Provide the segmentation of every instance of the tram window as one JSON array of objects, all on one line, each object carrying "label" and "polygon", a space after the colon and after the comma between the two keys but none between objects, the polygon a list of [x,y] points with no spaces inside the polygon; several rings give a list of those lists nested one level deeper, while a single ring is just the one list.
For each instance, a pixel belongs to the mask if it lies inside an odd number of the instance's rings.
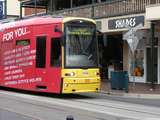
[{"label": "tram window", "polygon": [[61,59],[60,61],[61,51],[61,44],[60,43],[61,39],[59,38],[52,38],[51,41],[51,58],[50,63],[52,67],[55,66],[60,66],[60,63]]},{"label": "tram window", "polygon": [[37,37],[36,42],[36,67],[39,68],[45,68],[46,64],[46,37],[44,36],[40,37]]},{"label": "tram window", "polygon": [[26,40],[28,39],[24,40],[17,40],[16,42],[16,46],[25,46],[30,45],[30,40]]}]

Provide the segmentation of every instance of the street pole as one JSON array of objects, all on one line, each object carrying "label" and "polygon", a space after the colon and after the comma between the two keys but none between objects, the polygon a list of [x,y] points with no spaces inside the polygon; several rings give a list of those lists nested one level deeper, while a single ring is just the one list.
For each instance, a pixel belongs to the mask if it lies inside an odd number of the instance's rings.
[{"label": "street pole", "polygon": [[35,7],[34,5],[35,12],[35,15],[37,15],[37,0],[34,0]]},{"label": "street pole", "polygon": [[22,2],[20,2],[20,19],[22,19]]},{"label": "street pole", "polygon": [[4,17],[6,20],[7,16],[7,0],[4,0],[5,10],[4,15],[5,13]]},{"label": "street pole", "polygon": [[133,70],[132,68],[133,72],[132,70],[133,74],[133,87],[135,87],[135,79],[136,73],[135,75],[135,70],[136,64],[135,66],[136,60],[135,55],[135,51],[132,52],[133,58]]},{"label": "street pole", "polygon": [[91,14],[91,18],[95,17],[94,16],[94,2],[95,4],[94,0],[92,0],[92,7]]},{"label": "street pole", "polygon": [[70,0],[70,8],[73,8],[73,0]]}]

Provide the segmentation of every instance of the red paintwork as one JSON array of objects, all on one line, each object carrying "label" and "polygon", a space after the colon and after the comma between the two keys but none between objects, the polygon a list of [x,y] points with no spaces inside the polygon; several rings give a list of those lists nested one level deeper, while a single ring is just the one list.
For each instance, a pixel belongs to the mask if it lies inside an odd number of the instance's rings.
[{"label": "red paintwork", "polygon": [[[3,86],[15,88],[29,90],[34,91],[51,92],[56,93],[60,93],[61,87],[61,68],[59,67],[50,67],[50,56],[51,38],[56,37],[61,37],[63,33],[59,32],[54,32],[54,27],[56,24],[61,31],[62,29],[62,18],[48,18],[38,17],[36,18],[35,18],[8,23],[4,24],[0,24],[0,48],[1,46],[0,53],[0,86]],[[47,40],[46,41],[46,68],[37,68],[35,67],[36,45],[36,37],[39,36],[46,36]],[[23,40],[25,39],[30,39],[30,46],[16,46],[16,40]],[[42,90],[36,88],[36,86],[45,86],[48,88]],[[30,65],[26,66],[21,66],[25,63]],[[18,29],[19,31],[23,31],[24,32],[19,32],[19,34],[17,34]]]}]

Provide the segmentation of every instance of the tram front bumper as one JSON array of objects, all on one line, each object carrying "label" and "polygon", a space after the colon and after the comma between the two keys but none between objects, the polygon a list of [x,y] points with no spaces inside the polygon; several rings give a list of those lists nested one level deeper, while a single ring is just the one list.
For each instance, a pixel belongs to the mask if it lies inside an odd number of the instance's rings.
[{"label": "tram front bumper", "polygon": [[100,89],[100,78],[98,77],[94,78],[64,78],[63,81],[62,89],[62,93],[72,93],[87,92],[98,92]]}]

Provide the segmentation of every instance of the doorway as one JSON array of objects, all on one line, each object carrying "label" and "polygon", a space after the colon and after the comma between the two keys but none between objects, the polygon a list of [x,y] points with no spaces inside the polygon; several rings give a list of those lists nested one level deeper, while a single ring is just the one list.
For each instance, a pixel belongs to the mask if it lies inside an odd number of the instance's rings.
[{"label": "doorway", "polygon": [[108,35],[105,37],[103,37],[103,47],[102,45],[102,41],[101,44],[100,42],[101,46],[100,54],[102,54],[102,59],[100,59],[100,63],[102,67],[102,78],[107,78],[107,79],[109,78],[109,74],[108,70],[110,66],[112,66],[114,70],[123,70],[123,45],[122,34],[118,34],[114,35]]},{"label": "doorway", "polygon": [[[147,57],[146,61],[147,65],[146,63],[147,71],[147,82],[151,83],[152,82],[157,83],[158,81],[158,49],[156,45],[153,49],[153,64],[151,61],[151,48],[149,47],[147,47]],[[151,67],[153,66],[153,77],[151,76],[152,70],[151,72],[152,68]]]}]

